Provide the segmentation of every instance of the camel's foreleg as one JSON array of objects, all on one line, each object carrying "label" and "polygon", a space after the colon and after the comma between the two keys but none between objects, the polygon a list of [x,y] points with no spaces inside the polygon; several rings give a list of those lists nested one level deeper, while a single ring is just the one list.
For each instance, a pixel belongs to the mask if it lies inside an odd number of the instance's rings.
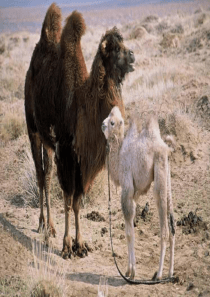
[{"label": "camel's foreleg", "polygon": [[75,218],[75,225],[76,231],[75,244],[74,248],[77,255],[81,257],[86,257],[84,256],[88,255],[88,250],[91,250],[87,244],[87,243],[83,241],[81,233],[80,222],[80,209],[81,195],[79,196],[74,196],[73,207]]},{"label": "camel's foreleg", "polygon": [[71,258],[72,253],[73,255],[72,246],[72,240],[70,234],[70,216],[72,208],[73,202],[73,195],[69,195],[65,193],[64,194],[64,200],[65,218],[65,231],[63,241],[63,245],[62,256],[64,259]]}]

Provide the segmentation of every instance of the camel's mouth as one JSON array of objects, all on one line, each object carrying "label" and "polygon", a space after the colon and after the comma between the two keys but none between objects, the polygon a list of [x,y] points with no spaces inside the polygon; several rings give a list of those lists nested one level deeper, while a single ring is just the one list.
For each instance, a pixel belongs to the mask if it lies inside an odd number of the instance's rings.
[{"label": "camel's mouth", "polygon": [[133,72],[135,69],[134,62],[133,62],[131,63],[130,63],[128,68],[128,72]]}]

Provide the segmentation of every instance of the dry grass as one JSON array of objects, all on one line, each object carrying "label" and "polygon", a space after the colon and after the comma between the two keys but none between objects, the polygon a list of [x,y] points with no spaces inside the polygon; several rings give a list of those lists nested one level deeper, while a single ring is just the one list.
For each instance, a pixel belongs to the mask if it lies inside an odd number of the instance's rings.
[{"label": "dry grass", "polygon": [[15,140],[22,135],[26,133],[26,129],[25,120],[22,114],[18,114],[14,112],[10,111],[9,111],[4,115],[3,115],[1,120],[0,121],[0,140],[4,143],[5,143],[11,140]]},{"label": "dry grass", "polygon": [[67,287],[65,283],[65,275],[66,277],[65,268],[65,261],[63,261],[63,265],[59,262],[56,261],[56,256],[53,248],[47,248],[39,241],[32,241],[33,253],[33,260],[34,258],[33,264],[29,266],[30,270],[30,286],[31,288],[30,297],[65,297],[67,292]]},{"label": "dry grass", "polygon": [[32,207],[38,207],[39,205],[39,192],[37,183],[36,172],[31,152],[27,149],[23,157],[21,169],[21,179],[22,183],[23,195],[25,199],[25,204]]}]

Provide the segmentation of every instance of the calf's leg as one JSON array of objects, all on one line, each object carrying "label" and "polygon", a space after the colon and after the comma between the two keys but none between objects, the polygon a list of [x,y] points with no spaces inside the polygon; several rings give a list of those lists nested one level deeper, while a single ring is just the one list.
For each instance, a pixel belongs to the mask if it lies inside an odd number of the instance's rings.
[{"label": "calf's leg", "polygon": [[125,223],[125,230],[128,248],[128,266],[126,274],[126,277],[130,277],[132,281],[135,277],[135,259],[134,240],[135,240],[134,233],[134,224],[135,210],[136,206],[134,200],[133,201],[134,190],[131,186],[130,188],[126,188],[122,189],[121,201],[122,209],[124,215]]}]

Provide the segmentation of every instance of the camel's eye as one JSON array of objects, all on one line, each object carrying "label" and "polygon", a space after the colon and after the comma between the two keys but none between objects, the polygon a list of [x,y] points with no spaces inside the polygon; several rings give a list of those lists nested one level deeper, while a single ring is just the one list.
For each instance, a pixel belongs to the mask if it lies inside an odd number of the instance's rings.
[{"label": "camel's eye", "polygon": [[122,125],[123,121],[122,123],[122,119],[120,122],[120,125]]},{"label": "camel's eye", "polygon": [[115,123],[112,121],[111,120],[111,124],[113,127]]}]

